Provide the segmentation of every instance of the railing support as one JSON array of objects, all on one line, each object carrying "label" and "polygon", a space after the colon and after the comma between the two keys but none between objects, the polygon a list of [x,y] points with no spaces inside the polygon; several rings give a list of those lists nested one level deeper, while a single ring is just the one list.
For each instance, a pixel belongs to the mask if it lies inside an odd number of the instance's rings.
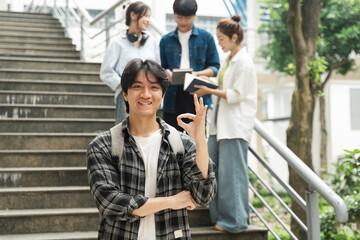
[{"label": "railing support", "polygon": [[308,239],[311,240],[319,240],[320,238],[320,228],[319,211],[319,207],[318,194],[317,192],[312,190],[313,191],[307,191],[305,194],[307,205],[307,212],[306,210],[308,233]]},{"label": "railing support", "polygon": [[68,33],[69,29],[69,0],[66,0],[66,4],[65,15],[65,34],[68,38],[69,36],[69,31]]},{"label": "railing support", "polygon": [[110,38],[110,34],[109,23],[110,25],[109,15],[106,15],[105,20],[105,27],[106,31],[105,29],[106,44],[106,50],[109,44]]},{"label": "railing support", "polygon": [[81,60],[85,60],[85,54],[84,37],[84,16],[82,13],[80,17],[81,18],[80,25],[80,58]]}]

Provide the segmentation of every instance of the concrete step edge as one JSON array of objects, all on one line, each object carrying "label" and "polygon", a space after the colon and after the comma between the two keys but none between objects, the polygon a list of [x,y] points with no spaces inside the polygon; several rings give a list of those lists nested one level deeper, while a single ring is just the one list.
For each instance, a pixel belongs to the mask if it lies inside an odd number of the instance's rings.
[{"label": "concrete step edge", "polygon": [[0,194],[22,193],[50,193],[57,192],[55,193],[62,192],[81,192],[85,191],[86,192],[90,191],[90,188],[87,186],[60,186],[56,187],[18,187],[4,188],[0,188]]},{"label": "concrete step edge", "polygon": [[8,210],[0,210],[0,218],[15,217],[24,217],[43,216],[51,216],[72,215],[91,215],[98,214],[98,212],[97,208],[58,208],[54,209],[30,209]]},{"label": "concrete step edge", "polygon": [[0,103],[0,107],[5,108],[44,108],[63,109],[84,109],[93,110],[91,109],[100,110],[111,110],[115,109],[115,106],[95,105],[75,105],[67,104],[69,105],[50,104],[4,104]]},{"label": "concrete step edge", "polygon": [[52,172],[65,171],[69,172],[74,171],[86,171],[86,167],[27,167],[25,168],[0,168],[0,173],[9,172],[15,173],[16,172],[23,172],[21,173],[28,172]]},{"label": "concrete step edge", "polygon": [[8,133],[0,133],[0,136],[4,137],[7,136],[43,136],[58,137],[62,137],[67,136],[72,137],[87,136],[92,137],[90,136],[95,136],[98,134],[94,133],[50,133],[44,132],[46,133],[39,132],[26,133],[28,132],[21,133],[15,132],[10,132]]},{"label": "concrete step edge", "polygon": [[68,42],[59,42],[55,40],[53,41],[35,40],[31,40],[25,41],[20,39],[6,40],[0,39],[0,43],[6,43],[29,44],[34,44],[51,45],[73,45],[69,38],[65,40]]},{"label": "concrete step edge", "polygon": [[57,95],[76,96],[91,96],[108,97],[112,97],[115,95],[112,93],[106,93],[86,92],[65,92],[45,91],[27,91],[5,90],[0,90],[0,94],[6,94],[33,95],[50,95],[52,96]]},{"label": "concrete step edge", "polygon": [[19,50],[42,51],[53,51],[70,52],[75,52],[76,50],[70,48],[74,46],[70,45],[68,46],[70,47],[58,47],[54,48],[46,47],[35,47],[17,46],[9,46],[9,44],[6,44],[6,46],[1,46],[1,43],[0,45],[0,49],[13,50]]},{"label": "concrete step edge", "polygon": [[92,231],[88,232],[73,232],[53,233],[47,233],[27,234],[6,235],[0,235],[0,240],[71,240],[92,239],[96,240],[98,236],[98,232],[96,231]]},{"label": "concrete step edge", "polygon": [[21,32],[17,33],[19,32],[13,32],[13,34],[2,34],[2,37],[20,37],[20,39],[29,38],[33,38],[44,39],[42,38],[49,39],[62,40],[66,40],[70,39],[68,37],[58,36],[51,36],[45,35],[39,36],[41,35],[35,36],[37,35],[31,36],[27,36],[21,35]]},{"label": "concrete step edge", "polygon": [[1,15],[1,14],[8,15],[6,14],[19,15],[25,15],[30,16],[47,17],[51,17],[52,19],[52,15],[49,13],[35,13],[29,12],[13,11],[5,11],[1,10],[0,13],[0,17]]},{"label": "concrete step edge", "polygon": [[65,149],[51,150],[53,149],[47,150],[30,150],[24,149],[26,150],[0,150],[0,154],[58,154],[67,153],[65,154],[72,153],[86,153],[86,149]]},{"label": "concrete step edge", "polygon": [[102,81],[97,82],[81,81],[82,82],[71,81],[53,80],[45,80],[27,79],[1,79],[0,77],[0,82],[11,83],[38,83],[55,84],[53,85],[60,84],[79,85],[89,85],[102,86],[106,86],[105,83],[101,82]]},{"label": "concrete step edge", "polygon": [[25,61],[38,62],[42,62],[61,63],[65,63],[88,64],[96,65],[100,66],[101,64],[101,62],[88,62],[81,60],[73,60],[55,59],[50,59],[52,60],[47,59],[35,58],[37,59],[32,58],[22,57],[8,57],[0,56],[0,60],[17,61]]},{"label": "concrete step edge", "polygon": [[57,70],[33,69],[18,69],[0,68],[0,72],[13,73],[33,73],[37,74],[39,73],[43,73],[47,74],[48,73],[55,74],[59,74],[78,75],[94,75],[99,76],[99,72],[95,71],[73,71],[61,70]]},{"label": "concrete step edge", "polygon": [[31,57],[37,58],[35,57],[48,58],[57,58],[61,57],[63,59],[69,58],[72,59],[76,58],[77,60],[80,56],[80,53],[78,52],[73,52],[75,53],[71,53],[61,54],[59,57],[59,54],[44,53],[32,54],[22,53],[18,53],[0,54],[3,56],[15,56],[20,57],[24,56]]},{"label": "concrete step edge", "polygon": [[47,33],[64,33],[64,29],[46,29],[39,27],[32,27],[14,26],[10,27],[4,26],[0,26],[0,31],[12,31],[29,32],[40,33],[38,32]]},{"label": "concrete step edge", "polygon": [[8,121],[17,122],[29,122],[33,121],[40,122],[112,122],[115,120],[113,119],[104,119],[86,118],[17,118],[19,119],[11,118],[0,118],[0,122]]},{"label": "concrete step edge", "polygon": [[[81,239],[97,239],[98,232],[93,231],[91,232],[77,232],[55,233],[50,233],[30,234],[8,235],[0,235],[0,240],[4,239],[9,240],[30,240],[28,239],[37,240],[62,240],[66,239],[70,240]],[[200,235],[208,235],[210,234],[215,235],[223,235],[224,233],[216,230],[211,227],[191,227],[191,233],[193,236]],[[245,231],[267,231],[267,229],[262,227],[253,226],[249,226],[249,229]]]}]

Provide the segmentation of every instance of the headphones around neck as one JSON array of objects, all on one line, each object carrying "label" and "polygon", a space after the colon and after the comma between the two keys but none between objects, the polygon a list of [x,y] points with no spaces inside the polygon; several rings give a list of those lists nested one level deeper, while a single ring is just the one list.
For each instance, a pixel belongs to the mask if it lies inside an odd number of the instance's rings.
[{"label": "headphones around neck", "polygon": [[[133,32],[134,33],[128,33],[127,31],[127,39],[132,43],[137,41],[138,39],[139,38],[137,34]],[[145,43],[149,36],[144,32],[142,32],[142,38],[140,42],[140,46],[143,46]]]}]

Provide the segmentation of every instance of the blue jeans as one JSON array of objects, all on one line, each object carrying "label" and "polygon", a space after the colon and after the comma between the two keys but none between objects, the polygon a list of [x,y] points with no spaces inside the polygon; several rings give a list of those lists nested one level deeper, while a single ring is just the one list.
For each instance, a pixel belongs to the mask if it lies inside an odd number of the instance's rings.
[{"label": "blue jeans", "polygon": [[232,233],[238,233],[246,230],[248,226],[247,221],[249,217],[249,206],[248,185],[249,183],[247,169],[248,171],[247,160],[248,143],[242,139],[225,139],[218,141],[216,139],[216,135],[210,135],[208,143],[209,155],[216,165],[217,166],[216,175],[218,186],[218,191],[216,196],[210,207],[210,211],[211,221],[219,225],[226,230]]},{"label": "blue jeans", "polygon": [[116,125],[122,122],[128,115],[128,113],[126,113],[126,109],[124,97],[122,93],[121,93],[117,96],[116,100],[116,104],[115,121],[115,125]]}]

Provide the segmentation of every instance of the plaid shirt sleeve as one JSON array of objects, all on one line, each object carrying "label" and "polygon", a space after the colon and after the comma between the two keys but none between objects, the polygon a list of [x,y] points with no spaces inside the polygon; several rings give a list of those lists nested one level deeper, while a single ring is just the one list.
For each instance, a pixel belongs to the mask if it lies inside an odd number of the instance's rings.
[{"label": "plaid shirt sleeve", "polygon": [[149,199],[142,195],[137,195],[133,196],[120,191],[120,178],[117,164],[111,154],[111,138],[110,131],[107,131],[96,137],[89,145],[87,151],[87,161],[88,179],[91,192],[95,200],[96,205],[101,215],[105,218],[113,220],[118,220],[132,222],[140,219],[140,217],[132,215],[132,211],[142,206]]},{"label": "plaid shirt sleeve", "polygon": [[217,185],[215,175],[215,165],[210,158],[209,161],[208,178],[205,179],[203,175],[198,167],[196,163],[196,146],[194,140],[187,135],[181,134],[184,145],[185,151],[183,159],[184,185],[186,189],[190,190],[193,198],[197,204],[202,205],[206,205],[210,204],[213,200],[217,191]]}]

